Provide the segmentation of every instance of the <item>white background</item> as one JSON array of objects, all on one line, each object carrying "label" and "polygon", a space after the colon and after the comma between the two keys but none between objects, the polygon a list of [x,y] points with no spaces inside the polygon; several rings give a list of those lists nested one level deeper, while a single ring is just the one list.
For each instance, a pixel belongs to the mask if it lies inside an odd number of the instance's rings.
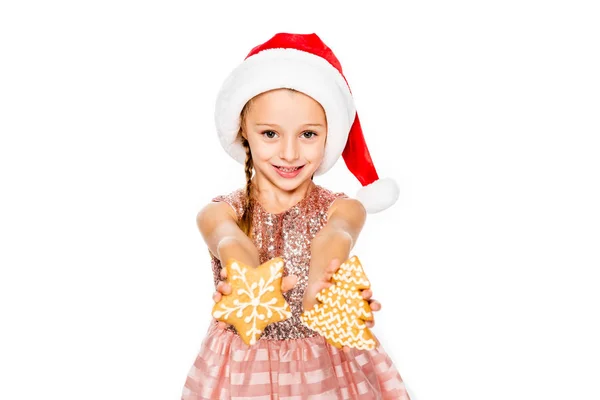
[{"label": "white background", "polygon": [[[598,321],[600,248],[600,77],[600,15],[590,1],[414,2],[357,4],[314,1],[290,2],[170,2],[99,1],[3,2],[0,8],[0,311],[0,399],[178,399],[208,326],[213,288],[208,253],[195,224],[196,213],[213,197],[245,185],[243,167],[225,154],[216,137],[212,107],[221,82],[252,48],[278,32],[317,33],[338,56],[352,89],[371,155],[380,176],[395,178],[400,187],[400,198],[393,208],[370,216],[353,253],[361,257],[382,307],[374,330],[398,367],[413,400],[468,399],[600,399]],[[353,195],[360,185],[340,159],[331,171],[314,182]]]}]

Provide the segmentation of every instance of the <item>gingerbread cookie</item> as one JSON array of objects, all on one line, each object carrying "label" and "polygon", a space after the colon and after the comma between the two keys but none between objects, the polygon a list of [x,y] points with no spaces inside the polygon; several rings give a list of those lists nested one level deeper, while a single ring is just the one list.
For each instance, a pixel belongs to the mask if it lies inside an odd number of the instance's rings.
[{"label": "gingerbread cookie", "polygon": [[374,319],[368,302],[362,298],[361,290],[370,288],[370,283],[366,276],[358,258],[354,256],[341,265],[332,278],[332,285],[317,294],[317,299],[319,303],[309,310],[304,311],[300,318],[304,325],[320,333],[332,345],[339,348],[343,346],[370,350],[376,347],[377,341],[364,322]]},{"label": "gingerbread cookie", "polygon": [[230,295],[223,295],[220,301],[215,304],[212,311],[213,317],[226,323],[233,325],[244,342],[249,345],[255,344],[267,325],[284,320],[292,316],[290,307],[284,298],[281,291],[281,284],[284,266],[284,260],[279,257],[270,260],[256,268],[248,266],[234,259],[230,259],[226,264],[227,278],[232,290]]}]

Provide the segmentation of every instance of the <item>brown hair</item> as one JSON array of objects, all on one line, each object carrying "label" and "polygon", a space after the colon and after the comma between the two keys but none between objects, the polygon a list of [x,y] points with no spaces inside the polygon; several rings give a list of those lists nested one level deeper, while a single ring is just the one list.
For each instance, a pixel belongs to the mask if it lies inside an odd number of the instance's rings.
[{"label": "brown hair", "polygon": [[[240,119],[240,125],[238,133],[238,138],[241,142],[246,152],[245,166],[244,167],[246,179],[245,192],[245,201],[243,209],[243,214],[238,222],[238,226],[248,237],[252,237],[252,233],[251,231],[253,215],[255,200],[253,196],[251,181],[254,169],[251,151],[248,140],[243,137],[242,133],[244,130],[246,118],[254,98],[251,98],[244,106],[241,112]],[[297,90],[289,88],[284,89],[294,92],[297,92]],[[312,175],[311,180],[314,178],[314,174]]]},{"label": "brown hair", "polygon": [[247,236],[251,237],[251,226],[253,214],[254,202],[251,189],[251,181],[253,170],[253,162],[251,153],[249,143],[242,135],[246,118],[252,99],[247,102],[242,110],[240,120],[240,126],[238,136],[242,143],[246,152],[245,167],[244,167],[246,178],[245,192],[246,194],[242,217],[238,223],[239,227]]}]

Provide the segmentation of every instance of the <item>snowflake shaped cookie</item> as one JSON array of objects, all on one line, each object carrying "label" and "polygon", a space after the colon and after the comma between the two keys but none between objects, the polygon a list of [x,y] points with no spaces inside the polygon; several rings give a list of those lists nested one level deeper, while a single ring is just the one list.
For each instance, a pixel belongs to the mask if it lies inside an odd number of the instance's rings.
[{"label": "snowflake shaped cookie", "polygon": [[354,256],[341,265],[337,272],[332,277],[332,285],[317,294],[318,303],[311,309],[304,312],[300,317],[303,324],[309,328],[318,332],[332,345],[339,348],[345,346],[360,349],[372,350],[376,347],[377,341],[364,322],[374,319],[368,302],[362,298],[361,290],[370,288],[370,283],[366,276],[358,258]]},{"label": "snowflake shaped cookie", "polygon": [[234,326],[243,341],[249,345],[255,344],[267,325],[284,320],[292,316],[290,307],[284,298],[281,291],[281,283],[283,275],[284,261],[281,257],[276,257],[255,268],[244,264],[234,259],[230,259],[226,265],[228,282],[232,289],[231,295],[223,295],[221,300],[214,305],[212,314],[216,319]]}]

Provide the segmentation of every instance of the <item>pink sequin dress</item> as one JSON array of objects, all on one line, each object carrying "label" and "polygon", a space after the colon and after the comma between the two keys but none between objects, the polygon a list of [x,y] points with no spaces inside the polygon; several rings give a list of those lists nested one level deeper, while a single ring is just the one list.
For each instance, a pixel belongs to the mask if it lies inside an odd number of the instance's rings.
[{"label": "pink sequin dress", "polygon": [[[393,399],[410,400],[400,375],[381,345],[371,351],[352,349],[348,354],[327,343],[322,336],[301,324],[299,317],[302,311],[302,298],[307,285],[311,240],[326,223],[328,209],[335,199],[348,196],[343,193],[335,193],[314,183],[306,197],[287,211],[276,214],[267,212],[259,203],[255,206],[253,220],[254,235],[253,240],[260,254],[260,262],[263,263],[275,257],[282,257],[285,261],[284,275],[293,274],[299,277],[295,288],[283,294],[292,309],[292,317],[266,327],[259,341],[253,346],[245,345],[232,325],[223,330],[216,329],[217,320],[212,320],[195,361],[189,371],[182,393],[182,400],[217,399],[278,399],[282,400],[319,399]],[[213,201],[226,201],[236,212],[239,219],[242,215],[245,196],[245,189],[239,189],[229,194],[215,197]],[[221,267],[220,260],[211,254],[213,277],[216,288]]]}]

